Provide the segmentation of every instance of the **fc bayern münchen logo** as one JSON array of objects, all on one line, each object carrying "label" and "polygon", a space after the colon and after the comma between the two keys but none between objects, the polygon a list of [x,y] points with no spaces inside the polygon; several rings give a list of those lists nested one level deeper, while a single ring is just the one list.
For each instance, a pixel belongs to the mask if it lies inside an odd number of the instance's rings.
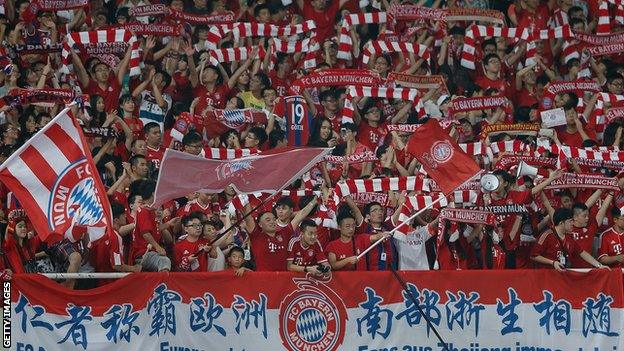
[{"label": "fc bayern m\u00fcnchen logo", "polygon": [[59,176],[52,190],[48,206],[49,227],[53,230],[59,227],[67,227],[73,222],[78,225],[92,227],[104,226],[104,212],[103,207],[97,195],[93,171],[88,164],[86,159],[81,159],[68,166]]},{"label": "fc bayern m\u00fcnchen logo", "polygon": [[333,351],[337,350],[344,340],[346,321],[346,308],[343,302],[333,290],[323,283],[310,279],[295,278],[294,282],[298,285],[298,289],[294,291],[285,298],[280,305],[280,332],[283,345],[290,351],[307,350],[322,350]]},{"label": "fc bayern m\u00fcnchen logo", "polygon": [[431,149],[431,153],[434,160],[439,163],[444,163],[448,161],[453,155],[453,149],[451,145],[446,141],[437,141],[432,145]]}]

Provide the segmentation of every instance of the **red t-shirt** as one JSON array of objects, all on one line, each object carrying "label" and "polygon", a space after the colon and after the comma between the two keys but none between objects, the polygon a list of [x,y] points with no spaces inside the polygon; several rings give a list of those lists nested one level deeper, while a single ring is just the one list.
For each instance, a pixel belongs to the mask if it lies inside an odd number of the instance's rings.
[{"label": "red t-shirt", "polygon": [[[349,257],[358,255],[370,245],[370,236],[365,234],[360,234],[353,237],[351,241],[345,243],[340,238],[329,243],[326,248],[326,252],[335,254],[337,262]],[[360,259],[356,266],[349,264],[340,269],[344,271],[353,270],[366,270],[365,259]]]},{"label": "red t-shirt", "polygon": [[136,211],[135,227],[132,234],[132,242],[130,258],[129,257],[130,264],[134,264],[134,260],[139,257],[144,255],[147,250],[148,243],[143,236],[144,233],[149,232],[158,244],[161,240],[161,235],[156,222],[156,211],[145,207],[141,207]]},{"label": "red t-shirt", "polygon": [[286,271],[286,262],[288,254],[287,247],[294,233],[294,229],[290,223],[288,226],[278,230],[273,237],[266,234],[257,226],[250,236],[251,246],[252,251],[256,265],[256,271]]},{"label": "red t-shirt", "polygon": [[380,141],[385,137],[387,133],[386,125],[384,122],[377,127],[371,127],[366,120],[363,120],[359,127],[357,138],[359,142],[369,148],[370,150],[375,151]]},{"label": "red t-shirt", "polygon": [[109,112],[119,107],[119,98],[121,91],[121,86],[118,81],[116,76],[112,73],[109,77],[107,87],[102,90],[94,80],[90,80],[87,89],[88,94],[92,96],[96,94],[101,96],[103,98],[105,106],[105,111]]},{"label": "red t-shirt", "polygon": [[[510,233],[515,219],[516,213],[512,213],[508,214],[497,214],[497,220],[503,229],[502,238],[504,247],[508,250],[515,250],[519,243],[520,237],[520,230],[516,235],[513,240],[511,240]],[[508,194],[506,198],[496,200],[492,198],[491,202],[491,206],[520,205],[529,205],[532,201],[532,196],[530,190],[520,191],[511,190]],[[522,213],[517,213],[518,215],[522,215]],[[495,213],[498,211],[492,211]]]},{"label": "red t-shirt", "polygon": [[[614,230],[613,227],[603,233],[601,237],[601,243],[598,258],[605,256],[615,256],[623,254],[624,237],[624,233],[620,233]],[[624,267],[622,263],[615,262],[609,266],[615,268],[620,268]]]},{"label": "red t-shirt", "polygon": [[[583,147],[583,139],[578,131],[574,133],[568,133],[565,126],[556,129],[558,139],[559,139],[562,144],[570,146],[579,148]],[[590,139],[596,140],[595,132],[590,125],[585,125],[584,129]]]},{"label": "red t-shirt", "polygon": [[[534,245],[531,252],[531,257],[541,256],[551,260],[555,260],[564,263],[572,257],[577,256],[583,251],[572,238],[573,237],[566,235],[562,240],[551,229],[542,234]],[[544,265],[536,262],[536,268],[553,268],[552,265]]]},{"label": "red t-shirt", "polygon": [[483,263],[482,265],[482,269],[489,269],[496,270],[505,269],[506,255],[505,253],[499,245],[493,243],[490,250],[492,258],[492,267],[490,268],[488,267],[486,258],[488,254],[487,246],[486,237],[484,236],[481,242],[481,258]]},{"label": "red t-shirt", "polygon": [[[122,254],[115,253],[114,247],[118,245],[120,253],[124,252],[123,238],[116,232],[114,232],[115,238],[117,241],[117,245],[112,244],[108,237],[104,237],[92,243],[92,246],[90,250],[90,255],[91,263],[96,272],[114,272],[113,267],[124,264],[124,259]],[[113,282],[116,279],[98,279],[98,286],[102,286]]]},{"label": "red t-shirt", "polygon": [[455,247],[457,245],[461,245],[465,250],[468,246],[468,243],[465,237],[460,233],[459,237],[455,244],[451,243],[451,247],[448,246],[442,235],[438,235],[437,246],[437,259],[439,267],[439,270],[464,270],[468,269],[468,250],[467,250],[464,258],[461,257],[458,251]]},{"label": "red t-shirt", "polygon": [[501,95],[509,95],[511,92],[511,87],[508,81],[502,78],[495,80],[490,79],[484,75],[479,77],[475,79],[475,84],[481,87],[484,91],[490,88],[493,88],[499,90]]},{"label": "red t-shirt", "polygon": [[327,262],[327,258],[319,242],[318,241],[313,245],[305,247],[300,237],[295,237],[290,240],[288,250],[288,256],[287,261],[291,262],[296,265],[303,266],[313,266],[322,263]]},{"label": "red t-shirt", "polygon": [[305,20],[313,20],[316,24],[317,38],[317,42],[321,44],[327,39],[335,35],[334,28],[336,15],[340,9],[339,1],[332,1],[322,12],[317,12],[312,6],[310,1],[304,1],[303,3],[302,14]]},{"label": "red t-shirt", "polygon": [[148,146],[146,146],[146,153],[145,157],[147,162],[152,162],[157,170],[159,168],[166,149],[163,145],[158,149],[154,149]]},{"label": "red t-shirt", "polygon": [[209,244],[209,241],[203,238],[199,238],[196,242],[191,242],[185,239],[178,242],[174,245],[173,252],[173,265],[176,271],[189,271],[206,272],[208,269],[208,254],[204,251],[197,256],[197,260],[193,263],[188,263],[188,257],[198,252],[200,246]]},{"label": "red t-shirt", "polygon": [[[591,254],[592,252],[593,240],[596,235],[598,230],[596,222],[590,217],[590,222],[587,227],[583,228],[578,228],[574,226],[573,227],[571,235],[573,239],[583,251],[585,251]],[[581,258],[577,256],[571,257],[572,266],[576,268],[593,268],[591,265]]]},{"label": "red t-shirt", "polygon": [[224,109],[226,105],[227,98],[230,90],[226,85],[220,85],[216,87],[214,91],[211,92],[207,90],[205,86],[200,85],[193,89],[193,95],[200,98],[194,110],[196,114],[201,114],[209,105],[217,109]]},{"label": "red t-shirt", "polygon": [[[6,236],[6,240],[4,243],[4,253],[10,266],[9,268],[15,273],[26,273],[23,265],[25,261],[31,260],[35,258],[35,254],[39,251],[39,247],[41,243],[40,237],[36,235],[32,238],[27,240],[28,244],[24,243],[23,247],[19,248],[13,235],[10,234]],[[30,251],[26,246],[30,246]]]},{"label": "red t-shirt", "polygon": [[278,77],[276,71],[270,71],[268,75],[271,80],[272,86],[276,91],[278,97],[282,97],[288,95],[288,90],[289,88],[292,84],[292,79],[288,76],[284,79]]},{"label": "red t-shirt", "polygon": [[210,204],[204,206],[200,204],[197,200],[189,201],[184,207],[179,208],[176,212],[176,217],[182,217],[194,212],[200,212],[209,217],[214,213],[219,211],[220,207],[218,203]]},{"label": "red t-shirt", "polygon": [[548,6],[544,4],[539,4],[535,12],[530,12],[527,10],[521,10],[517,11],[518,24],[518,28],[529,28],[529,31],[537,30],[546,29],[548,25],[548,21],[550,17]]}]

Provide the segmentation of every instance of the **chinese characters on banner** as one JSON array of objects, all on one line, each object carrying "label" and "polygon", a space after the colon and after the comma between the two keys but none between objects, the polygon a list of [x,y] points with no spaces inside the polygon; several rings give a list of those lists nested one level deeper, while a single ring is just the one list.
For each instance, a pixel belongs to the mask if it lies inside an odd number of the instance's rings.
[{"label": "chinese characters on banner", "polygon": [[[238,279],[230,272],[213,273],[137,274],[96,290],[77,292],[61,289],[54,283],[37,275],[15,275],[12,284],[12,350],[108,350],[112,349],[173,350],[359,350],[440,350],[441,346],[410,297],[387,272],[361,272],[356,277],[350,273],[335,273],[330,281],[319,281],[292,274],[252,273]],[[564,274],[546,270],[523,271],[405,272],[409,290],[424,313],[447,341],[451,350],[528,350],[539,349],[562,350],[613,350],[621,348],[624,329],[623,277],[621,271],[568,272]]]}]

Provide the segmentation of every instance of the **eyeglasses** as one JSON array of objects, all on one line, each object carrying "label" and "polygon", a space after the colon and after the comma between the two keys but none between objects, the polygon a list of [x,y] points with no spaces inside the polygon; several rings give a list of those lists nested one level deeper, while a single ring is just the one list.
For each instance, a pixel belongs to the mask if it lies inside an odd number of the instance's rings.
[{"label": "eyeglasses", "polygon": [[201,224],[192,224],[190,225],[185,226],[187,227],[202,228],[203,225]]},{"label": "eyeglasses", "polygon": [[187,145],[186,146],[186,147],[199,148],[203,147],[202,146],[201,144],[189,144]]}]

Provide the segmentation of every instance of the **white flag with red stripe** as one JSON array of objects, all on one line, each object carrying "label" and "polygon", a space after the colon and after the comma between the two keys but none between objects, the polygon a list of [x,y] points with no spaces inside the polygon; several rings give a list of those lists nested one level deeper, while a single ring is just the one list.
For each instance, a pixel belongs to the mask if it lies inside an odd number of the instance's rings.
[{"label": "white flag with red stripe", "polygon": [[80,128],[67,107],[0,166],[0,180],[12,190],[21,203],[40,238],[44,240],[52,233],[63,235],[72,241],[80,240],[72,234],[79,231],[75,228],[85,228],[91,242],[104,236],[111,227],[111,209],[105,190],[95,167],[87,144]]}]

